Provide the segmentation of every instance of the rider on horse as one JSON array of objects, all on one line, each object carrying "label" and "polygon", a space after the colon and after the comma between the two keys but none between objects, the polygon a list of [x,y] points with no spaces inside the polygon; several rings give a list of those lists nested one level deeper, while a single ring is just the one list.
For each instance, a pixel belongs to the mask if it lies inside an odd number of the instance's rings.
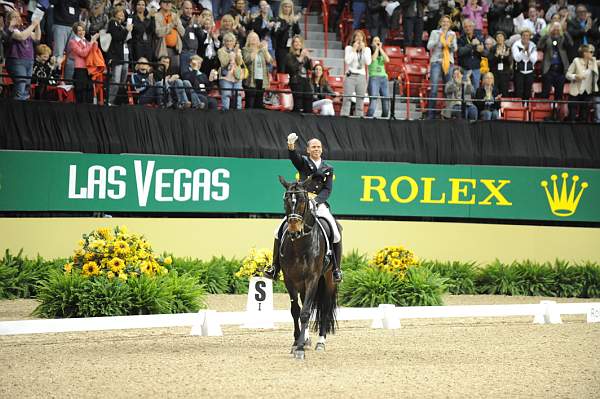
[{"label": "rider on horse", "polygon": [[[298,171],[302,181],[311,176],[311,180],[308,189],[311,202],[316,209],[316,216],[326,219],[332,230],[333,240],[333,276],[334,282],[338,283],[342,281],[342,273],[340,268],[341,252],[341,235],[336,222],[331,213],[327,201],[331,193],[333,184],[333,167],[321,159],[322,149],[322,144],[318,139],[314,138],[308,141],[307,146],[307,150],[308,156],[300,154],[296,149],[295,143],[298,137],[295,133],[291,133],[287,138],[288,144],[288,155],[293,164]],[[275,233],[275,238],[273,254],[273,265],[268,268],[264,271],[264,276],[271,279],[275,279],[280,270],[279,259],[281,232],[280,226]]]}]

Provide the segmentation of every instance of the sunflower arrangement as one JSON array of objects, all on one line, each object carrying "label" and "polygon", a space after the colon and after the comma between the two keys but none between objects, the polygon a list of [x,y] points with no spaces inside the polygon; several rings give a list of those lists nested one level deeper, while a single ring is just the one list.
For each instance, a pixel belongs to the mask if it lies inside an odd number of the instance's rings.
[{"label": "sunflower arrangement", "polygon": [[[247,278],[254,277],[262,277],[266,268],[273,263],[273,255],[271,250],[263,249],[258,249],[252,248],[247,256],[242,260],[242,264],[239,270],[235,274],[235,276],[240,278],[247,277]],[[280,279],[283,280],[282,274],[280,272]]]},{"label": "sunflower arrangement", "polygon": [[413,252],[401,246],[387,246],[375,253],[370,262],[371,266],[377,269],[390,272],[404,278],[408,268],[418,265],[418,261]]},{"label": "sunflower arrangement", "polygon": [[117,226],[113,229],[105,227],[94,230],[88,234],[84,234],[78,244],[78,248],[75,250],[72,261],[64,265],[64,270],[67,274],[76,271],[87,277],[104,276],[110,279],[117,278],[123,281],[143,275],[152,276],[167,274],[172,262],[172,257],[160,257],[153,254],[151,244],[141,235],[129,232],[126,226]]}]

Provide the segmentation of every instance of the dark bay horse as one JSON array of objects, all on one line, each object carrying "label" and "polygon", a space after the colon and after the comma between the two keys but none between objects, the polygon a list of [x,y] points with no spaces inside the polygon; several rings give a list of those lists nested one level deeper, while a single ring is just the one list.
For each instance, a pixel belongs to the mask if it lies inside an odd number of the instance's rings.
[{"label": "dark bay horse", "polygon": [[[305,186],[311,181],[310,177],[303,182],[287,182],[280,175],[279,180],[286,189],[284,197],[284,204],[287,223],[282,235],[279,256],[281,269],[284,274],[284,281],[290,297],[291,305],[291,313],[294,320],[294,343],[291,351],[296,359],[304,359],[304,351],[308,334],[307,330],[311,316],[315,315],[314,330],[319,332],[319,340],[314,349],[319,350],[325,350],[325,339],[328,332],[334,333],[336,325],[337,287],[333,280],[331,263],[332,259],[327,254],[330,231],[327,221],[321,220],[320,223],[326,231],[321,228],[310,204],[309,196]],[[301,309],[298,299],[303,303]]]}]

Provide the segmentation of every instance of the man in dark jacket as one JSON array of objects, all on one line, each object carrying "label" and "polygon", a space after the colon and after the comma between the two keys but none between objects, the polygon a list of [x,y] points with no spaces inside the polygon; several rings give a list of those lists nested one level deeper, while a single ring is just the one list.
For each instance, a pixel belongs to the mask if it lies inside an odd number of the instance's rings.
[{"label": "man in dark jacket", "polygon": [[489,33],[491,36],[495,36],[497,31],[502,31],[509,37],[513,34],[514,30],[513,18],[515,18],[524,11],[524,6],[522,0],[495,0],[488,12]]},{"label": "man in dark jacket", "polygon": [[[561,27],[559,22],[553,22],[549,28],[549,33],[541,37],[537,46],[538,50],[543,51],[542,70],[542,89],[541,98],[548,99],[550,94],[551,88],[554,87],[555,96],[555,100],[562,100],[564,83],[565,83],[565,74],[569,66],[568,50],[573,44],[570,35],[567,33],[561,34]],[[554,110],[553,119],[558,119],[558,110]]]},{"label": "man in dark jacket", "polygon": [[217,109],[217,101],[213,98],[209,96],[209,90],[215,85],[212,83],[218,79],[216,70],[212,70],[210,76],[208,76],[201,71],[202,58],[197,55],[191,56],[191,58],[188,70],[182,76],[183,81],[188,81],[200,100],[201,104],[199,108],[208,109]]},{"label": "man in dark jacket", "polygon": [[[335,221],[329,209],[328,199],[332,191],[334,174],[333,167],[326,162],[321,158],[322,152],[322,144],[318,139],[314,138],[308,141],[307,146],[307,155],[301,155],[296,149],[295,141],[299,138],[295,133],[291,133],[287,138],[288,146],[288,156],[299,173],[301,181],[306,180],[310,175],[311,181],[307,190],[313,204],[316,215],[327,220],[332,230],[333,240],[333,276],[334,282],[338,283],[342,281],[342,273],[340,267],[340,263],[342,252],[340,232]],[[279,272],[279,258],[280,234],[281,227],[285,221],[285,218],[281,226],[277,229],[273,253],[273,265],[264,272],[265,277],[275,279]]]},{"label": "man in dark jacket", "polygon": [[[72,31],[73,24],[79,21],[80,15],[82,9],[89,9],[89,5],[88,0],[52,0],[50,3],[54,5],[53,12],[53,56],[58,60],[59,64],[62,61],[64,53]],[[64,79],[71,79],[74,71],[74,65],[67,60],[64,73]]]},{"label": "man in dark jacket", "polygon": [[404,44],[405,47],[422,47],[422,38],[425,12],[424,10],[428,3],[428,0],[400,0],[400,6],[402,10],[403,20]]},{"label": "man in dark jacket", "polygon": [[385,7],[389,2],[386,0],[367,0],[367,7],[368,11],[367,16],[367,22],[366,24],[370,34],[371,38],[378,36],[381,40],[382,43],[384,43],[386,39],[388,31],[387,17]]},{"label": "man in dark jacket", "polygon": [[483,39],[476,35],[474,28],[474,22],[466,18],[463,23],[464,33],[457,41],[458,47],[458,65],[462,67],[465,72],[465,77],[466,79],[470,77],[473,86],[473,90],[476,91],[480,84],[481,73],[480,72],[481,57],[488,57],[488,53],[483,44]]},{"label": "man in dark jacket", "polygon": [[570,58],[571,60],[577,56],[577,52],[580,46],[586,44],[592,44],[592,17],[588,13],[587,7],[580,3],[576,8],[576,17],[567,21],[567,30],[573,41],[573,45],[571,49]]}]

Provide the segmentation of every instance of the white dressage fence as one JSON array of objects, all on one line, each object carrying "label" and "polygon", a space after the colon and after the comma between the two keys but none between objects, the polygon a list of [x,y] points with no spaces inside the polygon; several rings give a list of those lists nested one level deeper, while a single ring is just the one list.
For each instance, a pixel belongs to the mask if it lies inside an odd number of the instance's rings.
[{"label": "white dressage fence", "polygon": [[[192,327],[191,335],[218,336],[223,335],[221,325],[236,325],[253,328],[273,328],[275,323],[286,323],[293,322],[289,310],[268,310],[261,312],[252,311],[238,312],[219,312],[212,310],[204,310],[196,313],[82,318],[5,321],[0,322],[0,335],[37,334],[48,333],[136,329],[179,327]],[[554,324],[561,323],[561,315],[587,315],[587,322],[600,322],[600,302],[574,303],[557,303],[553,301],[542,301],[538,304],[443,306],[397,307],[385,304],[375,308],[337,308],[337,318],[341,321],[351,321],[370,320],[372,328],[398,329],[401,325],[401,320],[412,319],[465,318],[531,316],[536,324]]]}]

